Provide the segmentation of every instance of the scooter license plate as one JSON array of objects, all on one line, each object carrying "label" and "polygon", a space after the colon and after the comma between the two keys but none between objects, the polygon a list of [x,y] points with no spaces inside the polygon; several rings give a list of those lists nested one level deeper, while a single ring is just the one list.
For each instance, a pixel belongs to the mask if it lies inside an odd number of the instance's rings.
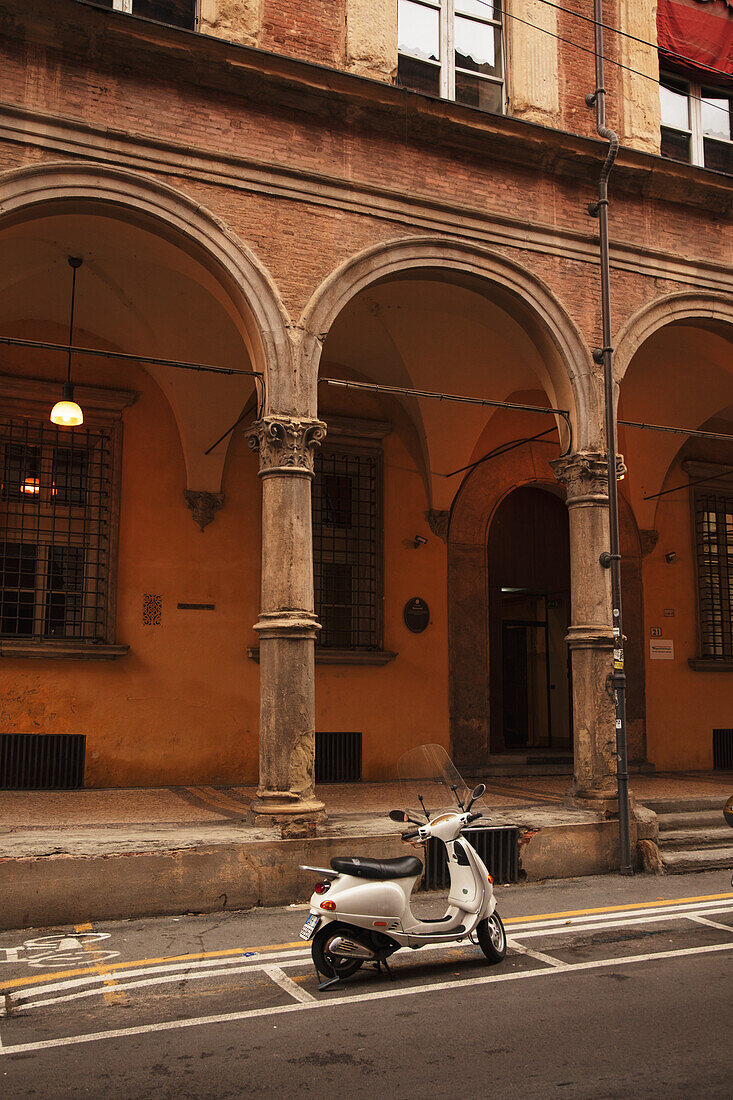
[{"label": "scooter license plate", "polygon": [[320,923],[320,916],[313,914],[308,919],[303,926],[299,934],[301,939],[306,940],[310,940],[316,931]]}]

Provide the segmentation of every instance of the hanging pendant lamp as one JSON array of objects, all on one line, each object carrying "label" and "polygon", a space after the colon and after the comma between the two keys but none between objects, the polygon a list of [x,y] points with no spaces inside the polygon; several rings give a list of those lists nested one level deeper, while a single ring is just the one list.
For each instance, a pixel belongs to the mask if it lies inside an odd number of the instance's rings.
[{"label": "hanging pendant lamp", "polygon": [[68,349],[67,378],[62,387],[62,399],[55,404],[50,414],[51,423],[65,427],[76,427],[82,425],[84,420],[82,408],[73,400],[73,385],[70,380],[74,313],[76,272],[83,262],[81,258],[69,256],[67,261],[72,269],[72,287]]}]

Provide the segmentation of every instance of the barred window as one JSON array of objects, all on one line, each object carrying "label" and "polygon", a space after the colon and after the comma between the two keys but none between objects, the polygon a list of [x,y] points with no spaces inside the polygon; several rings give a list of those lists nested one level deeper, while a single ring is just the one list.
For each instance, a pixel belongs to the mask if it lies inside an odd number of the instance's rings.
[{"label": "barred window", "polygon": [[694,495],[701,645],[702,658],[728,660],[733,659],[733,492],[724,494],[701,491]]},{"label": "barred window", "polygon": [[381,648],[381,582],[378,540],[381,487],[381,453],[339,452],[326,450],[316,457],[313,491],[313,535],[315,608],[322,627],[317,642],[323,648],[376,649]]},{"label": "barred window", "polygon": [[18,416],[5,416],[0,418],[0,638],[33,641],[65,639],[96,643],[107,640],[110,570],[111,498],[113,453],[113,427],[59,428],[44,420]]}]

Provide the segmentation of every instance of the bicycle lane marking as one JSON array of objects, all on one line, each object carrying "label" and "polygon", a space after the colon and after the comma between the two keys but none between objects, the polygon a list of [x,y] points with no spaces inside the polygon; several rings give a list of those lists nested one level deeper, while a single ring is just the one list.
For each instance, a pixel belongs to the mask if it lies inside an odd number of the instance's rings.
[{"label": "bicycle lane marking", "polygon": [[[504,926],[531,928],[534,924],[559,921],[576,917],[600,917],[605,914],[633,914],[642,910],[666,909],[674,911],[686,906],[733,899],[733,892],[674,899],[660,899],[650,902],[582,909],[508,918],[503,920]],[[302,940],[293,941],[249,948],[233,948],[178,955],[146,958],[107,964],[104,968],[106,974],[133,967],[149,967],[200,960],[227,959],[250,955],[298,948],[305,951],[306,946]],[[28,986],[53,982],[62,979],[99,973],[97,966],[84,967],[13,979],[0,983],[0,995]]]},{"label": "bicycle lane marking", "polygon": [[[104,986],[107,987],[103,993],[103,998],[106,1004],[113,1005],[122,1005],[127,1004],[129,1000],[126,994],[116,989],[116,983],[114,977],[108,976],[103,979]],[[93,928],[91,922],[85,922],[74,926],[75,931],[79,933],[88,932],[92,932]],[[108,968],[101,964],[97,964],[95,970],[101,975],[108,973]],[[85,951],[89,950],[85,942],[83,945]]]},{"label": "bicycle lane marking", "polygon": [[495,974],[471,979],[419,985],[305,1002],[300,1001],[287,1005],[142,1025],[34,1042],[2,1046],[0,1057],[47,1050],[105,1040],[121,1039],[194,1027],[236,1023],[244,1020],[303,1011],[319,1010],[420,994],[460,989],[464,992],[473,987],[623,966],[728,951],[733,951],[733,942],[585,962],[504,974]]}]

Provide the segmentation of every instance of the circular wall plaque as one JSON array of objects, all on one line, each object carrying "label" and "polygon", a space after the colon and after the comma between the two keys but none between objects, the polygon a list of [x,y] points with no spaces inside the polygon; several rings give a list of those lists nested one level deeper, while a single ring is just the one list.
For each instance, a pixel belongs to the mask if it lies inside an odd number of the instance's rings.
[{"label": "circular wall plaque", "polygon": [[429,624],[430,618],[430,611],[426,601],[418,597],[414,597],[407,602],[404,609],[404,621],[409,630],[415,633],[420,633],[424,631]]}]

